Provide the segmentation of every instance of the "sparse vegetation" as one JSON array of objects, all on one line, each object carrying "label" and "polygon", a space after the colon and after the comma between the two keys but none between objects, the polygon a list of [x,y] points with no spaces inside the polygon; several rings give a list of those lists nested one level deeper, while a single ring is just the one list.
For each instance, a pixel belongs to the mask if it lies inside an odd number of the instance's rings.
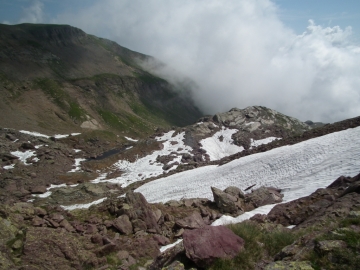
[{"label": "sparse vegetation", "polygon": [[217,260],[214,265],[208,268],[212,270],[228,270],[241,269],[246,270],[254,269],[256,263],[263,258],[274,255],[286,246],[291,244],[299,237],[298,233],[286,230],[280,230],[276,229],[269,231],[257,224],[252,222],[244,222],[228,226],[234,233],[245,240],[245,248],[232,260]]}]

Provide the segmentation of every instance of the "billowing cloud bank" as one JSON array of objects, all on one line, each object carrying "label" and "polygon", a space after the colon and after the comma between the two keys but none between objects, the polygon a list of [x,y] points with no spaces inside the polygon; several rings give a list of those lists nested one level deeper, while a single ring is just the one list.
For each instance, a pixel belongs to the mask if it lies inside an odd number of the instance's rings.
[{"label": "billowing cloud bank", "polygon": [[192,1],[164,0],[103,0],[74,13],[59,14],[52,22],[72,24],[88,32],[117,41],[121,45],[154,56],[172,67],[182,75],[192,78],[198,86],[194,93],[196,101],[205,112],[212,113],[228,110],[233,107],[242,108],[251,105],[264,105],[303,120],[327,121],[331,122],[360,115],[360,48],[351,43],[351,27],[344,29],[337,27],[322,27],[310,20],[308,26],[301,35],[297,35],[280,21],[277,7],[269,0],[235,0],[231,1],[203,0]]}]

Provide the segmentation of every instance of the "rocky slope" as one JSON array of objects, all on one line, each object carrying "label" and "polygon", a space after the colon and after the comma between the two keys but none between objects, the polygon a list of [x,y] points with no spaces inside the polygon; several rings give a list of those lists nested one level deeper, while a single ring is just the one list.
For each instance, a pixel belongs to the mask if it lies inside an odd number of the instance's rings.
[{"label": "rocky slope", "polygon": [[166,81],[147,72],[140,65],[141,61],[148,61],[151,57],[135,52],[120,46],[114,42],[87,34],[81,30],[67,25],[49,25],[21,24],[19,25],[0,25],[0,112],[2,116],[0,120],[0,126],[18,129],[34,130],[46,133],[67,132],[82,132],[94,130],[106,130],[117,134],[122,132],[132,136],[142,137],[147,134],[152,134],[156,127],[167,127],[173,125],[182,126],[194,122],[201,114],[191,101],[188,89],[177,88]]}]

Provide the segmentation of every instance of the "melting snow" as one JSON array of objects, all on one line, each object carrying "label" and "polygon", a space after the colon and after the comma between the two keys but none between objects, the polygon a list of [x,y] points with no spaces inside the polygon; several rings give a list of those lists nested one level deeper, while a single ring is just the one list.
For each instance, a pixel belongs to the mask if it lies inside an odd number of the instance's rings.
[{"label": "melting snow", "polygon": [[14,168],[15,164],[11,164],[11,165],[4,166],[3,168],[7,170],[12,169]]},{"label": "melting snow", "polygon": [[80,163],[83,161],[87,160],[83,158],[77,158],[75,159],[75,163],[76,164],[72,165],[76,167],[68,172],[73,172],[80,171],[81,169]]},{"label": "melting snow", "polygon": [[102,198],[98,200],[94,201],[90,203],[84,204],[78,204],[67,206],[65,206],[61,205],[61,206],[63,209],[71,211],[71,210],[80,209],[87,209],[92,205],[96,205],[101,203],[107,199],[106,197],[104,198]]},{"label": "melting snow", "polygon": [[216,132],[213,136],[202,140],[200,142],[202,145],[202,149],[206,150],[207,154],[211,157],[210,158],[211,161],[220,159],[227,156],[243,151],[245,149],[242,147],[240,147],[234,144],[232,139],[231,138],[232,135],[238,131],[237,129],[228,129],[223,127],[220,131]]},{"label": "melting snow", "polygon": [[[34,132],[22,130],[21,130],[18,132],[25,134],[31,135],[37,137],[42,137],[49,138],[52,137],[44,134],[42,134],[38,132]],[[66,137],[70,136],[70,135],[67,135],[57,134],[53,136],[58,139],[62,138],[66,138]],[[71,132],[71,136],[75,136],[82,134],[80,133],[72,133]]]},{"label": "melting snow", "polygon": [[282,138],[273,137],[269,137],[267,138],[262,139],[258,140],[255,140],[251,139],[251,145],[250,149],[254,147],[256,147],[260,145],[267,144],[275,140],[281,139]]},{"label": "melting snow", "polygon": [[[166,133],[162,136],[154,138],[158,141],[163,141],[163,149],[155,151],[151,154],[144,157],[136,159],[134,163],[127,160],[121,160],[112,165],[111,169],[123,171],[124,173],[120,176],[115,178],[109,179],[105,179],[104,175],[102,175],[96,179],[91,182],[98,183],[104,181],[121,184],[124,187],[134,182],[157,176],[167,172],[162,169],[163,165],[162,163],[156,161],[157,156],[169,155],[173,152],[176,152],[180,154],[185,153],[190,153],[193,149],[190,147],[185,145],[183,141],[185,133],[184,132],[180,133],[173,137],[175,131],[171,131]],[[181,155],[173,159],[170,164],[181,160]],[[174,169],[178,166],[174,164],[170,169]],[[182,150],[177,150],[182,147]]]},{"label": "melting snow", "polygon": [[28,150],[24,152],[18,151],[11,152],[11,154],[18,157],[20,161],[24,163],[26,165],[30,165],[30,164],[26,162],[28,158],[30,158],[36,155],[35,152],[35,151]]},{"label": "melting snow", "polygon": [[160,249],[160,252],[163,252],[168,249],[171,248],[181,242],[182,242],[182,239],[178,239],[177,241],[171,244],[164,246],[163,245]]},{"label": "melting snow", "polygon": [[[221,166],[208,166],[176,174],[150,182],[135,190],[142,193],[149,202],[165,202],[172,199],[177,200],[184,198],[194,198],[198,197],[212,199],[211,186],[223,189],[229,186],[237,186],[243,190],[250,185],[257,184],[256,187],[264,186],[273,186],[283,189],[284,201],[290,201],[310,194],[319,188],[326,187],[341,175],[353,176],[359,173],[360,163],[360,127],[334,133],[302,142],[294,145],[281,147],[262,153],[255,154],[238,159]],[[224,216],[217,223],[238,222],[243,219],[258,213],[267,213],[274,206],[270,205],[258,208],[241,216],[236,219]]]},{"label": "melting snow", "polygon": [[[48,197],[52,194],[52,190],[51,192],[50,189],[64,187],[68,186],[65,184],[61,184],[57,185],[51,184],[50,187],[47,188],[47,192],[46,192],[42,194],[31,194],[35,197],[45,198]],[[73,185],[69,185],[70,187],[74,187],[78,185],[79,184],[75,184]]]},{"label": "melting snow", "polygon": [[126,140],[127,139],[129,141],[137,142],[139,140],[133,139],[129,137],[124,136]]}]

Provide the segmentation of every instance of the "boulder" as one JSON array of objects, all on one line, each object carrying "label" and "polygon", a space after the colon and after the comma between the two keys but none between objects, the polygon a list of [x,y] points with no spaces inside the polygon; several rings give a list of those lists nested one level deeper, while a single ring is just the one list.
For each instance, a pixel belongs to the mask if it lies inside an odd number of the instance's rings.
[{"label": "boulder", "polygon": [[282,202],[283,194],[281,194],[279,190],[274,188],[268,187],[261,187],[255,190],[254,190],[250,193],[245,195],[246,210],[249,211],[261,206],[269,204],[274,204]]},{"label": "boulder", "polygon": [[244,240],[235,234],[229,229],[223,226],[206,226],[199,229],[190,230],[186,230],[183,235],[183,239],[186,255],[189,259],[193,261],[200,267],[206,267],[210,265],[215,259],[220,258],[232,259],[243,249],[245,244]]},{"label": "boulder", "polygon": [[193,212],[191,215],[181,219],[179,219],[175,221],[176,225],[180,227],[181,228],[191,229],[200,228],[206,225],[205,224],[205,223],[201,216],[199,212]]},{"label": "boulder", "polygon": [[224,192],[229,194],[235,197],[238,197],[243,199],[245,198],[245,194],[242,192],[240,188],[234,186],[231,186],[227,187],[224,191]]},{"label": "boulder", "polygon": [[158,221],[157,216],[152,209],[150,205],[146,200],[144,196],[140,193],[132,192],[134,191],[129,191],[126,195],[126,201],[127,203],[130,207],[126,211],[124,208],[123,212],[128,215],[131,219],[132,220],[138,219],[143,221],[146,225],[147,231],[149,232],[153,232],[160,233],[160,230],[158,225],[157,222]]},{"label": "boulder", "polygon": [[123,215],[119,217],[113,220],[113,226],[120,232],[126,235],[128,235],[132,233],[133,231],[132,223],[130,221],[128,216],[127,215]]},{"label": "boulder", "polygon": [[155,270],[162,269],[165,267],[170,265],[175,259],[176,258],[185,253],[183,242],[179,243],[173,247],[166,250],[156,257],[152,263],[148,268],[150,270]]},{"label": "boulder", "polygon": [[35,146],[31,143],[27,142],[23,142],[25,143],[22,143],[21,148],[26,149],[35,149]]},{"label": "boulder", "polygon": [[239,208],[236,203],[238,200],[238,198],[234,196],[224,192],[217,188],[213,187],[211,187],[212,192],[213,194],[214,200],[217,206],[222,213],[238,214],[239,212]]},{"label": "boulder", "polygon": [[344,241],[340,240],[324,240],[316,243],[315,247],[315,251],[317,252],[321,255],[325,255],[325,254],[335,250],[338,250],[343,249],[347,247],[347,245]]}]

